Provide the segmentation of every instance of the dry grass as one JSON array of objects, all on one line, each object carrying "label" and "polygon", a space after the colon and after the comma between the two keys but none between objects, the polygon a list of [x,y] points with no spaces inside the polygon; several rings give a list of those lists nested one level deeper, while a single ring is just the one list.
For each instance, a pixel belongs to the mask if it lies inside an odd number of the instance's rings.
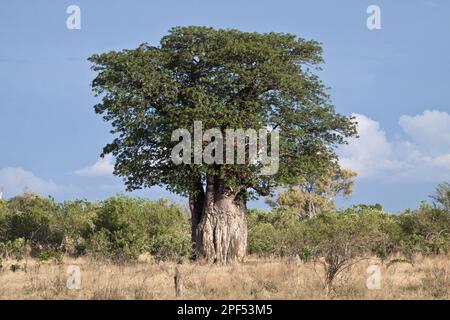
[{"label": "dry grass", "polygon": [[[311,263],[305,264],[290,260],[248,258],[244,264],[225,266],[200,265],[192,262],[184,262],[179,268],[183,276],[184,289],[182,298],[189,299],[450,299],[450,260],[448,256],[422,258],[413,265],[402,262],[390,264],[382,264],[375,259],[361,262],[342,274],[336,282],[332,293],[328,297],[323,289],[320,269]],[[173,277],[176,264],[167,262],[159,264],[151,261],[143,261],[134,264],[116,265],[81,259],[65,259],[63,265],[27,261],[26,272],[23,267],[15,272],[10,270],[11,262],[3,262],[3,266],[0,270],[0,299],[175,299],[175,294]],[[371,264],[379,264],[382,272],[381,290],[366,289],[367,267]],[[81,269],[81,290],[69,290],[66,286],[68,265],[78,265]]]}]

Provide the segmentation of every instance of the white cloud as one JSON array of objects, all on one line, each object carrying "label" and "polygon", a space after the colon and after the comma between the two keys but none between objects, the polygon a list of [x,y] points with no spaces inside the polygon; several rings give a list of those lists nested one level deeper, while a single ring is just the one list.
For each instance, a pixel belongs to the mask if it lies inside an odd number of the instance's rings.
[{"label": "white cloud", "polygon": [[427,110],[422,114],[414,116],[401,116],[399,122],[400,127],[408,137],[408,139],[389,140],[378,122],[363,115],[354,114],[358,123],[359,139],[350,139],[348,145],[342,147],[339,151],[341,158],[340,162],[343,167],[351,168],[357,172],[360,178],[370,178],[388,181],[422,181],[429,180],[438,181],[450,179],[450,141],[450,115],[445,112]]},{"label": "white cloud", "polygon": [[385,132],[380,127],[379,123],[363,115],[357,114],[353,114],[358,122],[358,130],[359,138],[353,138],[349,139],[349,144],[342,147],[341,150],[341,165],[345,167],[351,168],[357,172],[362,177],[369,176],[375,173],[381,167],[385,166],[384,162],[390,158],[392,152],[391,147],[387,140]]},{"label": "white cloud", "polygon": [[72,188],[58,184],[51,180],[44,179],[36,176],[31,172],[19,167],[8,167],[0,169],[0,186],[4,191],[6,196],[10,197],[19,194],[21,194],[25,191],[34,192],[42,195],[59,194],[73,191]]},{"label": "white cloud", "polygon": [[450,114],[435,110],[431,111],[427,110],[423,114],[412,116],[404,115],[400,117],[399,123],[405,133],[409,135],[420,150],[434,156],[438,156],[446,152],[450,152]]},{"label": "white cloud", "polygon": [[96,163],[91,166],[75,171],[76,174],[82,176],[105,176],[112,175],[114,168],[113,159],[112,155],[109,155],[109,154],[104,157],[99,159]]}]

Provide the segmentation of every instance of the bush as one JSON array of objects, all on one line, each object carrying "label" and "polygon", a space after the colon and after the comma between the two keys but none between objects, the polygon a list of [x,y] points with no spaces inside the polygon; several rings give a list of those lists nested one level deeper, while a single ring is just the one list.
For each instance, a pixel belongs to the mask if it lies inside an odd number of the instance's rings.
[{"label": "bush", "polygon": [[102,260],[104,259],[109,260],[113,260],[118,258],[117,253],[113,251],[113,244],[109,232],[106,230],[101,230],[96,232],[89,238],[85,252],[86,254],[95,259]]},{"label": "bush", "polygon": [[26,194],[12,198],[9,202],[0,201],[0,241],[3,252],[11,252],[11,246],[23,240],[27,245],[31,245],[34,255],[41,260],[60,261],[63,253],[79,256],[87,253],[96,257],[122,261],[135,260],[144,252],[149,252],[158,259],[181,259],[192,255],[192,248],[189,219],[183,210],[165,200],[155,201],[150,201],[122,196],[113,197],[100,203],[92,203],[84,200],[68,201],[58,205],[51,199],[43,198],[33,194]]},{"label": "bush", "polygon": [[192,244],[190,239],[189,222],[182,210],[176,206],[163,201],[156,202],[120,196],[109,199],[103,202],[98,209],[94,223],[95,231],[92,235],[88,245],[88,251],[97,256],[102,255],[108,259],[119,260],[136,260],[143,252],[149,252],[158,259],[178,259],[189,256],[191,252]]},{"label": "bush", "polygon": [[262,256],[273,255],[282,256],[299,254],[297,248],[300,234],[298,230],[305,218],[298,215],[292,208],[280,206],[270,211],[258,210],[249,210],[248,219],[248,249],[250,253],[254,253]]},{"label": "bush", "polygon": [[5,259],[14,259],[18,261],[23,260],[29,253],[30,249],[25,239],[21,238],[17,238],[17,239],[4,242],[0,243],[0,260]]},{"label": "bush", "polygon": [[192,244],[189,237],[184,236],[180,234],[171,233],[167,234],[161,234],[152,238],[149,244],[149,250],[150,254],[154,256],[157,261],[166,260],[173,260],[180,261],[184,258],[191,256],[192,252]]},{"label": "bush", "polygon": [[323,264],[325,272],[324,287],[329,291],[336,276],[351,265],[357,260],[375,254],[385,257],[393,252],[397,247],[400,229],[395,218],[383,212],[380,206],[357,206],[341,212],[323,214],[311,219],[305,219],[296,215],[290,208],[280,207],[276,208],[270,212],[257,210],[249,210],[249,252],[261,255],[285,255],[298,256],[304,261],[312,261]]},{"label": "bush", "polygon": [[374,205],[359,205],[353,206],[343,212],[350,214],[357,214],[356,217],[367,220],[372,228],[372,232],[377,234],[377,241],[369,245],[371,252],[383,260],[387,259],[391,255],[400,251],[401,251],[400,243],[402,235],[401,227],[398,221],[397,216],[384,212],[383,208],[378,204]]},{"label": "bush", "polygon": [[[10,258],[21,259],[30,251],[41,260],[61,261],[63,254],[79,255],[88,254],[97,258],[119,261],[135,260],[143,253],[149,253],[158,260],[180,260],[192,256],[192,244],[190,236],[190,222],[185,211],[167,200],[153,201],[122,196],[113,197],[99,203],[93,203],[83,200],[69,201],[59,204],[49,198],[43,198],[31,193],[0,202],[0,258]],[[357,257],[372,255],[385,259],[396,253],[402,253],[408,257],[417,252],[427,255],[448,253],[450,246],[450,216],[445,210],[422,203],[418,210],[408,210],[398,216],[385,213],[380,205],[358,205],[341,212],[327,213],[311,219],[300,216],[290,207],[278,206],[269,211],[249,209],[248,214],[248,252],[262,256],[298,256],[303,260],[324,261],[330,276],[337,274]]]},{"label": "bush", "polygon": [[63,229],[57,217],[58,207],[52,199],[43,198],[33,194],[26,194],[24,195],[15,197],[8,201],[8,210],[6,214],[3,218],[4,230],[6,240],[11,241],[21,238],[25,239],[32,247],[36,252],[50,248],[59,249],[62,243],[64,234]]},{"label": "bush", "polygon": [[192,251],[193,245],[191,240],[190,227],[190,222],[185,212],[177,206],[170,203],[163,199],[156,202],[151,202],[147,201],[145,206],[147,233],[149,240],[149,252],[158,260],[174,259],[178,260],[192,256]]},{"label": "bush", "polygon": [[404,254],[409,257],[414,253],[419,252],[425,255],[439,254],[448,252],[450,247],[450,215],[444,210],[433,207],[423,203],[419,209],[415,211],[407,210],[399,216],[399,223],[402,233],[401,244],[401,248]]},{"label": "bush", "polygon": [[277,236],[278,232],[273,225],[269,223],[264,222],[257,224],[251,225],[248,232],[248,249],[249,253],[256,254],[260,256],[273,255],[278,253],[279,249],[278,245],[279,243]]},{"label": "bush", "polygon": [[89,244],[93,248],[89,248],[90,253],[95,252],[97,256],[101,253],[105,253],[103,257],[115,260],[136,260],[141,253],[145,251],[149,240],[147,235],[145,222],[144,201],[122,196],[118,196],[106,200],[99,206],[94,222],[95,232],[92,239],[90,239]]},{"label": "bush", "polygon": [[329,293],[332,289],[333,283],[337,276],[343,271],[351,267],[355,262],[369,257],[382,239],[382,235],[376,223],[379,218],[378,214],[371,211],[360,213],[350,211],[334,214],[324,214],[305,222],[302,227],[302,237],[304,242],[299,248],[299,256],[304,259],[313,261],[322,264],[324,269],[324,287]]},{"label": "bush", "polygon": [[76,256],[83,255],[86,251],[87,241],[94,231],[95,226],[94,221],[96,217],[96,210],[98,209],[98,205],[84,200],[76,200],[74,201],[67,201],[59,206],[58,215],[58,219],[60,222],[64,235],[63,246],[66,253]]}]

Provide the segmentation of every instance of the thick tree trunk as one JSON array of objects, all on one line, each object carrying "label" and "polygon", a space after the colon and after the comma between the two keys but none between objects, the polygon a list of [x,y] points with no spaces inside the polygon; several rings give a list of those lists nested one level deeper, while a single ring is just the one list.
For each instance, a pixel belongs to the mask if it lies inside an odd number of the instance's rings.
[{"label": "thick tree trunk", "polygon": [[196,233],[198,224],[199,224],[203,213],[203,209],[204,205],[205,195],[201,181],[200,181],[195,185],[195,190],[189,197],[189,205],[191,213],[191,238],[193,243],[195,243],[197,238]]},{"label": "thick tree trunk", "polygon": [[224,264],[237,261],[241,261],[245,256],[247,243],[247,224],[245,199],[241,196],[226,188],[222,181],[213,177],[209,177],[207,184],[204,205],[201,219],[196,231],[196,255],[197,259],[210,263],[217,263]]}]

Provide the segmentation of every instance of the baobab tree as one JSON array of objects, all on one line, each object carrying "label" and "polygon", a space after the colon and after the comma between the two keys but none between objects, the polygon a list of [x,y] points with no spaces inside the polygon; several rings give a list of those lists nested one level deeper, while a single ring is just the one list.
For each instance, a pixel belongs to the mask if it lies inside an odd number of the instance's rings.
[{"label": "baobab tree", "polygon": [[[236,30],[217,30],[206,27],[174,27],[155,47],[145,43],[135,49],[103,53],[89,58],[97,75],[92,84],[94,92],[103,99],[94,109],[112,124],[113,141],[104,147],[102,155],[111,154],[116,158],[114,174],[123,177],[128,190],[160,185],[175,193],[188,197],[192,216],[192,235],[195,246],[196,258],[209,262],[227,263],[240,260],[245,256],[247,239],[246,202],[253,197],[268,196],[276,186],[294,183],[299,176],[326,168],[337,159],[334,148],[356,133],[353,118],[336,113],[323,84],[316,73],[322,63],[322,49],[319,43],[289,34],[273,33],[263,34],[243,32]],[[171,151],[180,141],[172,141],[172,132],[183,127],[193,135],[195,121],[201,121],[205,129],[216,128],[225,135],[226,129],[258,129],[266,128],[279,133],[279,168],[275,175],[260,175],[261,163],[249,161],[239,164],[222,162],[177,164],[172,161]],[[245,138],[245,148],[250,149],[249,141]]]}]

